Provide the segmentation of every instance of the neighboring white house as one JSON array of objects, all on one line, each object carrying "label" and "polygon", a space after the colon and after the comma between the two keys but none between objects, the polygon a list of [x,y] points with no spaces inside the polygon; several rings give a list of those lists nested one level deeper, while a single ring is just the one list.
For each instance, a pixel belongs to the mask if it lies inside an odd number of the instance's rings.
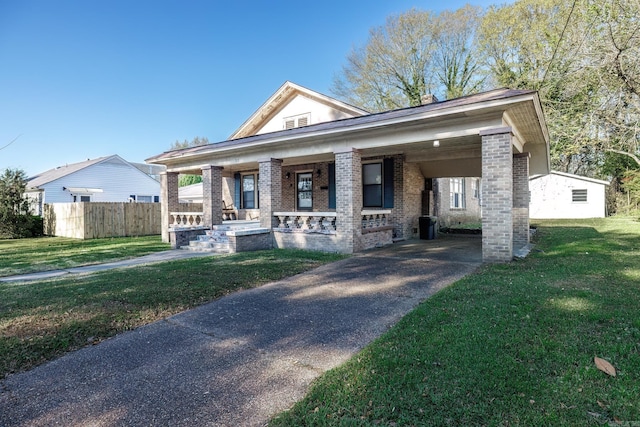
[{"label": "neighboring white house", "polygon": [[606,181],[555,171],[551,171],[548,175],[535,175],[530,178],[530,218],[535,219],[571,219],[605,217],[606,213],[605,194],[606,186],[610,184]]},{"label": "neighboring white house", "polygon": [[180,203],[203,203],[203,183],[201,182],[185,186],[179,188],[179,199]]},{"label": "neighboring white house", "polygon": [[37,215],[41,215],[44,203],[99,202],[160,202],[160,183],[150,176],[117,155],[112,155],[82,162],[64,165],[39,174],[28,179],[27,186],[27,195],[31,200],[32,211]]}]

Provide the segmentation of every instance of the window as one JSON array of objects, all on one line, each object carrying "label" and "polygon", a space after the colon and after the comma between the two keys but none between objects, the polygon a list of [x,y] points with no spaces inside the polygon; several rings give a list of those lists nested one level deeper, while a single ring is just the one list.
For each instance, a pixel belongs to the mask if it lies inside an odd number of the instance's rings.
[{"label": "window", "polygon": [[310,124],[310,113],[284,118],[284,129],[291,129],[299,127],[306,126]]},{"label": "window", "polygon": [[472,178],[472,187],[473,197],[477,199],[481,198],[480,197],[480,181],[478,178],[474,178],[473,180]]},{"label": "window", "polygon": [[572,202],[587,202],[587,189],[573,189],[572,192]]},{"label": "window", "polygon": [[76,202],[91,202],[91,196],[89,195],[74,195],[73,197],[73,201]]},{"label": "window", "polygon": [[129,202],[147,203],[158,202],[159,200],[159,196],[138,195],[129,195]]},{"label": "window", "polygon": [[465,209],[465,183],[464,178],[450,178],[450,209]]},{"label": "window", "polygon": [[296,175],[297,187],[297,208],[300,210],[311,210],[313,207],[313,182],[312,184],[313,172],[305,172],[303,173],[299,173]]},{"label": "window", "polygon": [[247,209],[256,209],[256,182],[255,175],[251,174],[249,175],[242,175],[242,208]]},{"label": "window", "polygon": [[362,165],[363,177],[363,207],[382,207],[383,203],[382,192],[383,186],[382,167],[382,163],[370,163]]}]

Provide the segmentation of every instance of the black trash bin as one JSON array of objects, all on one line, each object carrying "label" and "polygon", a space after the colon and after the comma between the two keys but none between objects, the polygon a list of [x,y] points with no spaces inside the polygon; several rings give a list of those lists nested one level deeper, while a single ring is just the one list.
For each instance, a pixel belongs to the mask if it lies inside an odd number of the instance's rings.
[{"label": "black trash bin", "polygon": [[427,240],[431,240],[437,238],[437,217],[423,216],[419,218],[419,229],[420,239]]}]

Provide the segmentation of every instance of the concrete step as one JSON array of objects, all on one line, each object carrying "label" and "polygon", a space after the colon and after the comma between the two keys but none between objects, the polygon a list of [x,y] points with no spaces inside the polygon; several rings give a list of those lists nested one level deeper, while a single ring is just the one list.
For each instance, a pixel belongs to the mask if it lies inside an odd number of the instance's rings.
[{"label": "concrete step", "polygon": [[217,248],[213,248],[186,246],[182,246],[181,249],[187,251],[194,252],[198,252],[202,253],[202,252],[218,254],[226,254],[230,253],[229,248],[223,248],[225,249]]},{"label": "concrete step", "polygon": [[201,252],[224,253],[230,253],[230,248],[228,242],[217,242],[195,241],[190,241],[189,246],[185,246],[181,247],[183,249],[196,252]]},{"label": "concrete step", "polygon": [[213,234],[211,235],[199,235],[197,241],[200,242],[209,242],[216,243],[214,242],[224,243],[229,242],[229,237],[225,234]]}]

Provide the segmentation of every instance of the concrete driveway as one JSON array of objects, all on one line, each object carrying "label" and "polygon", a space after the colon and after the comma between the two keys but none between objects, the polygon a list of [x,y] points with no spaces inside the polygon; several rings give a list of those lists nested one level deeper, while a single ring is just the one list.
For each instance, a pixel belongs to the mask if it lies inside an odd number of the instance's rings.
[{"label": "concrete driveway", "polygon": [[476,269],[481,264],[481,239],[472,237],[454,237],[428,241],[410,241],[360,254],[288,279],[238,293],[72,353],[27,372],[9,376],[0,383],[0,426],[262,426],[274,415],[292,405],[304,396],[312,380],[327,370],[343,363],[390,327],[425,298]]}]

